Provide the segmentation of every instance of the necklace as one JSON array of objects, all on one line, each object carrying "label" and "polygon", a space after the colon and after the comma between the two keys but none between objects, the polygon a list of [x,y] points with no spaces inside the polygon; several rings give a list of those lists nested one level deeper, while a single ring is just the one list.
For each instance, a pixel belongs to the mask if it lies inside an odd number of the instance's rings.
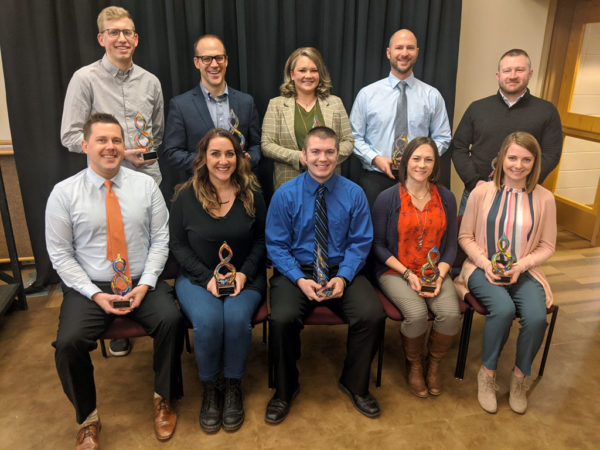
[{"label": "necklace", "polygon": [[427,190],[425,193],[422,197],[419,197],[411,192],[405,187],[406,191],[413,197],[418,200],[422,200],[425,199],[430,192],[429,185],[427,186]]},{"label": "necklace", "polygon": [[[309,129],[303,116],[302,112],[301,112],[299,103],[296,100],[296,107],[298,111],[298,115],[300,116],[306,134],[308,134]],[[309,112],[311,111],[306,111]],[[314,109],[314,106],[313,107]],[[312,109],[311,110],[312,112]]]},{"label": "necklace", "polygon": [[425,217],[422,226],[421,223],[420,216],[419,212],[415,206],[415,213],[417,217],[418,224],[418,228],[421,228],[420,234],[417,238],[417,247],[420,251],[421,247],[422,249],[424,236],[424,231],[427,220],[428,208],[426,207],[423,212],[425,213]]}]

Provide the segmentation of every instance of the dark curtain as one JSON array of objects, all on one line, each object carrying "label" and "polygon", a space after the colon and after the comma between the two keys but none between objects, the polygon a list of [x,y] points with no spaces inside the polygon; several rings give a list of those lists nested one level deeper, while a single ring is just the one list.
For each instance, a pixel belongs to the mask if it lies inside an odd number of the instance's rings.
[{"label": "dark curtain", "polygon": [[[85,168],[85,156],[68,152],[60,143],[60,125],[65,92],[73,71],[100,58],[103,52],[96,39],[96,17],[101,9],[112,4],[126,8],[131,13],[140,37],[133,61],[158,76],[161,82],[167,110],[170,98],[192,88],[200,79],[192,61],[194,39],[203,34],[212,33],[223,38],[229,57],[227,80],[229,85],[254,96],[260,115],[264,114],[269,99],[278,95],[285,59],[298,46],[314,46],[320,50],[331,74],[334,94],[340,96],[349,112],[356,94],[362,87],[387,75],[390,67],[385,52],[390,35],[399,28],[410,28],[417,36],[420,52],[414,73],[417,77],[439,89],[445,100],[449,118],[453,117],[462,0],[138,0],[110,1],[92,0],[3,0],[0,15],[0,38],[12,138],[27,221],[38,274],[37,287],[57,280],[46,253],[44,234],[44,211],[47,198],[55,183]],[[270,168],[267,160],[261,167],[261,179],[269,191]],[[176,176],[166,169],[163,191],[168,195]],[[449,186],[449,158],[445,157],[443,182]],[[345,167],[345,174],[352,174],[351,168]]]}]

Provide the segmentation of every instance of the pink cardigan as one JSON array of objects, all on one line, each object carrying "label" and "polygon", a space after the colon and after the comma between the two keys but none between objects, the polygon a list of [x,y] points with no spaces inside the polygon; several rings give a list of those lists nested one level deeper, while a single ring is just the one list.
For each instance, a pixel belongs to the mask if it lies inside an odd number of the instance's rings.
[{"label": "pink cardigan", "polygon": [[[490,209],[497,190],[492,182],[487,182],[475,188],[471,193],[462,220],[458,238],[458,242],[467,255],[460,274],[454,281],[457,291],[462,299],[468,291],[468,280],[473,271],[477,268],[483,269],[490,259],[487,254],[486,227],[487,214]],[[534,218],[534,228],[529,239],[523,247],[518,259],[520,266],[524,266],[529,273],[543,286],[546,296],[546,307],[552,306],[553,296],[548,282],[541,269],[541,264],[554,254],[557,232],[555,199],[552,193],[538,184],[534,189],[532,197]]]}]

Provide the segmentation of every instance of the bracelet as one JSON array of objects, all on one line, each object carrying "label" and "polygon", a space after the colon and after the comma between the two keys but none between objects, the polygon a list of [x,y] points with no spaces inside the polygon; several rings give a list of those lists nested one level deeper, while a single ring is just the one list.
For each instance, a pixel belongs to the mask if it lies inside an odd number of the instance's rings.
[{"label": "bracelet", "polygon": [[407,268],[402,275],[402,278],[407,281],[410,276],[411,275],[415,273],[412,270]]}]

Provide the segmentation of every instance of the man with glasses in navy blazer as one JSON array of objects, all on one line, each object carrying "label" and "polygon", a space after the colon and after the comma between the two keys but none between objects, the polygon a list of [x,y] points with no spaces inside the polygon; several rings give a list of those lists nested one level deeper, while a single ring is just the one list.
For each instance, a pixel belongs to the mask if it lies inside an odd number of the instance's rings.
[{"label": "man with glasses in navy blazer", "polygon": [[203,35],[194,44],[194,63],[201,76],[199,85],[171,100],[166,125],[164,144],[161,157],[177,170],[184,170],[187,177],[192,174],[192,164],[197,154],[196,149],[197,144],[207,131],[215,127],[226,129],[237,135],[247,156],[250,160],[253,170],[257,167],[260,157],[260,120],[252,96],[233,89],[226,84],[225,77],[228,59],[224,45],[220,38],[214,35]]}]

